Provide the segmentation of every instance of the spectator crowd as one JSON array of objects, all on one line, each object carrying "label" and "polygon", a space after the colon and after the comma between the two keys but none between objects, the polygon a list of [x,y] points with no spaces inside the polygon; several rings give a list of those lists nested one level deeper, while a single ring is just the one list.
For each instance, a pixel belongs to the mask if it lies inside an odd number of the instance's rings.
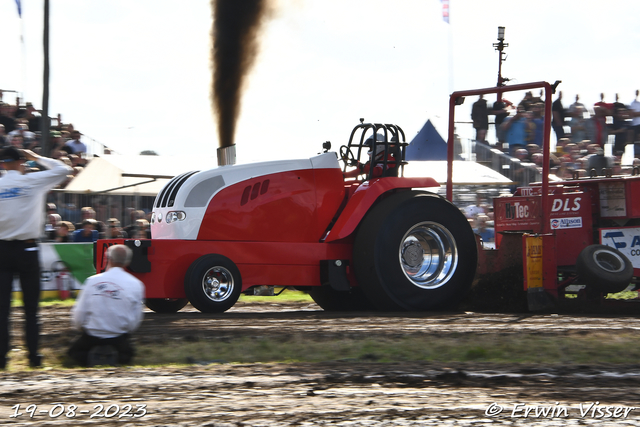
[{"label": "spectator crowd", "polygon": [[[56,242],[91,242],[101,238],[150,238],[149,212],[128,207],[126,215],[131,221],[122,228],[118,218],[109,218],[104,221],[97,220],[94,208],[90,206],[84,207],[80,210],[81,220],[75,223],[69,220],[74,216],[71,212],[59,210],[55,203],[48,203],[43,241]],[[42,155],[41,136],[41,116],[30,101],[21,106],[18,98],[15,104],[3,102],[2,91],[0,91],[0,148],[10,146],[20,149],[27,149]],[[82,140],[82,134],[70,123],[63,123],[59,115],[56,124],[51,126],[49,133],[51,150],[49,157],[62,161],[73,169],[73,174],[67,176],[67,180],[58,187],[62,189],[92,160],[87,154],[87,146]],[[39,170],[36,162],[26,162],[28,170],[35,171]],[[110,152],[105,147],[105,155]]]},{"label": "spectator crowd", "polygon": [[[41,141],[42,137],[40,112],[36,110],[32,103],[27,102],[24,107],[19,105],[19,101],[15,104],[3,102],[0,91],[0,146],[11,146],[21,149],[27,149],[43,155]],[[49,136],[51,149],[48,157],[60,160],[75,170],[63,185],[68,184],[69,180],[79,173],[88,162],[87,147],[81,140],[81,132],[75,129],[72,123],[63,124],[59,116],[56,126],[50,127]],[[36,168],[35,162],[28,166]]]},{"label": "spectator crowd", "polygon": [[122,228],[120,221],[116,218],[109,218],[105,223],[96,219],[96,211],[91,207],[82,207],[81,212],[82,220],[75,224],[69,221],[62,220],[61,215],[57,213],[57,206],[53,203],[47,203],[47,213],[45,225],[45,241],[61,243],[72,242],[94,242],[99,239],[110,238],[121,238],[144,239],[151,238],[150,228],[146,213],[142,210],[129,209],[130,223]]},{"label": "spectator crowd", "polygon": [[[560,179],[609,174],[615,175],[632,173],[633,168],[640,166],[640,102],[638,98],[640,91],[636,91],[634,100],[627,105],[621,102],[618,94],[615,95],[615,102],[609,103],[605,101],[605,94],[600,94],[600,100],[590,108],[581,103],[579,95],[575,95],[575,101],[568,106],[563,105],[562,91],[559,91],[556,99],[552,105],[551,123],[557,142],[555,149],[550,156],[550,171]],[[543,158],[542,152],[545,105],[542,99],[543,92],[536,98],[530,90],[517,105],[503,99],[496,102],[490,107],[482,95],[473,105],[471,114],[477,143],[487,144],[486,135],[489,124],[488,116],[495,116],[497,143],[496,147],[524,163],[541,171]],[[633,165],[622,166],[621,159],[629,145],[634,156]],[[611,144],[611,156],[605,156],[605,144]]]}]

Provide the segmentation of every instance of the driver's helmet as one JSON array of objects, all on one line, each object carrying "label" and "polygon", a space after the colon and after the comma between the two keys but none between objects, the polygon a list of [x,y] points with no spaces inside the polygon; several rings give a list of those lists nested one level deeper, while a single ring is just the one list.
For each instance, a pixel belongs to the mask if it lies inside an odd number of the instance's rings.
[{"label": "driver's helmet", "polygon": [[[378,133],[376,139],[376,145],[375,149],[376,153],[376,158],[379,159],[383,158],[386,149],[386,145],[382,142],[385,138],[383,134]],[[372,134],[364,143],[365,146],[369,147],[369,150],[367,154],[371,157],[373,152],[372,147],[374,137]]]}]

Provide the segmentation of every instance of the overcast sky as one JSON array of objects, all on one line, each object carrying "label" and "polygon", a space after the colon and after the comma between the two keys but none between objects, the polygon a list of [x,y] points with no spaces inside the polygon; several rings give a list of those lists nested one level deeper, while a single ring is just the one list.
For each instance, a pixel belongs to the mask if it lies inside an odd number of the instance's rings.
[{"label": "overcast sky", "polygon": [[[640,84],[640,2],[636,0],[587,1],[575,0],[540,0],[533,2],[490,0],[450,0],[451,24],[443,23],[440,0],[279,0],[273,17],[264,25],[259,56],[245,90],[236,136],[238,162],[309,157],[319,152],[323,141],[330,140],[335,147],[346,143],[351,130],[361,116],[371,122],[396,123],[406,131],[408,141],[430,117],[442,135],[446,135],[448,96],[451,91],[495,86],[497,78],[497,53],[493,47],[499,26],[506,26],[507,57],[502,73],[514,83],[560,80],[566,107],[578,92],[584,104],[592,105],[603,91],[610,103],[619,92],[622,102],[629,103]],[[64,122],[71,122],[83,133],[123,154],[134,154],[151,149],[163,155],[192,153],[199,156],[215,156],[217,136],[209,99],[211,73],[209,61],[211,14],[209,0],[51,0],[51,69],[50,114],[62,113]],[[0,89],[18,90],[39,109],[42,102],[42,0],[23,0],[22,22],[18,17],[15,0],[0,0],[0,33],[4,56]],[[468,112],[462,111],[459,118],[468,120]]]}]

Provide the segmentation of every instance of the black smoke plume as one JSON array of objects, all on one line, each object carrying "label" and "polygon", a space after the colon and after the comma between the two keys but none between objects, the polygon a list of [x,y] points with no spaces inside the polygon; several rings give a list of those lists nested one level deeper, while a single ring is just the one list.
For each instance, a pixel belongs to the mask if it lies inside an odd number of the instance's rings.
[{"label": "black smoke plume", "polygon": [[212,65],[213,69],[213,88],[212,93],[213,107],[218,123],[219,143],[220,147],[226,147],[234,144],[234,138],[236,123],[240,110],[240,101],[244,80],[251,68],[258,53],[258,40],[260,25],[267,14],[267,0],[211,0],[213,15],[213,27],[212,31],[213,45]]}]

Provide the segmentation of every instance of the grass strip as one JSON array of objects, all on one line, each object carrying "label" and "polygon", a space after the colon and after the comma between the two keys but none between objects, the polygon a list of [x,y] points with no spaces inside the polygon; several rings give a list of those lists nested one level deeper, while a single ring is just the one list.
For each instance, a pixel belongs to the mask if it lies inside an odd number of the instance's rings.
[{"label": "grass strip", "polygon": [[[487,334],[463,333],[444,336],[413,335],[396,338],[389,337],[335,338],[311,338],[301,335],[278,337],[199,338],[195,337],[169,339],[163,342],[137,345],[136,366],[160,366],[223,363],[277,363],[341,361],[347,363],[375,362],[380,363],[425,362],[485,362],[499,364],[635,364],[640,358],[640,337],[631,333],[610,334],[604,333],[558,335],[548,336],[537,334]],[[43,351],[47,367],[61,368],[65,349],[45,347]],[[12,371],[26,370],[26,351],[22,348],[13,354]]]},{"label": "grass strip", "polygon": [[169,345],[140,345],[136,364],[150,365],[194,362],[202,363],[311,362],[319,362],[340,360],[351,361],[400,362],[404,361],[463,362],[470,361],[504,363],[576,363],[580,364],[601,363],[623,364],[636,363],[640,358],[640,337],[630,334],[611,335],[602,333],[585,335],[560,336],[476,334],[458,334],[450,336],[436,336],[422,335],[397,338],[378,337],[370,338],[313,340],[300,336],[289,337],[285,340],[268,337],[244,337],[236,339],[204,339],[193,342],[178,341]]}]

